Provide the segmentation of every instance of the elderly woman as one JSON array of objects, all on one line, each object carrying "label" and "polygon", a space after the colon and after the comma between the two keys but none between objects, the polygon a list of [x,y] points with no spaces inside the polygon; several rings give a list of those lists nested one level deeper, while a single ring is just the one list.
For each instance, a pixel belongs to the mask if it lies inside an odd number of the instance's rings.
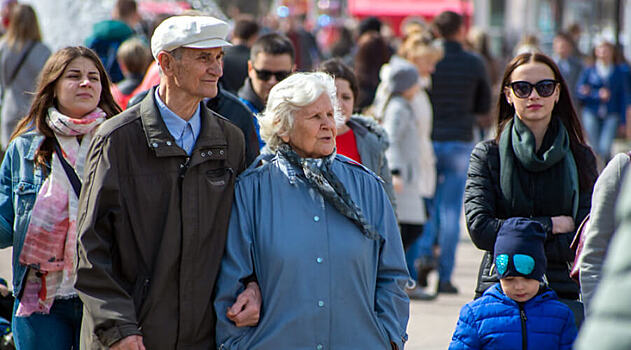
[{"label": "elderly woman", "polygon": [[[408,277],[401,240],[393,210],[379,179],[359,164],[337,156],[335,147],[336,123],[344,122],[339,112],[333,78],[325,73],[297,73],[282,81],[271,90],[266,109],[260,117],[261,134],[273,154],[264,155],[262,165],[257,161],[241,175],[237,183],[226,248],[219,277],[215,305],[217,316],[217,343],[224,349],[402,349],[405,341],[409,301],[403,289]],[[237,328],[224,314],[254,275],[259,283],[263,301],[258,327]]]}]

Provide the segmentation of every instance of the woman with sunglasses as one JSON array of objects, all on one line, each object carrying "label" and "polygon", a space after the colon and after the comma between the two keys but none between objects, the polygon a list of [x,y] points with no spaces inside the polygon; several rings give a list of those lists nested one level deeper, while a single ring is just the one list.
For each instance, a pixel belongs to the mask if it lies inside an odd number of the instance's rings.
[{"label": "woman with sunglasses", "polygon": [[476,298],[497,281],[497,274],[493,266],[493,249],[498,232],[506,219],[513,217],[527,217],[542,224],[546,232],[545,250],[548,263],[545,276],[550,287],[563,299],[578,300],[579,288],[569,276],[568,264],[573,261],[574,253],[570,248],[577,226],[590,211],[592,190],[597,174],[595,156],[586,144],[582,127],[571,102],[568,88],[556,64],[548,57],[539,53],[524,53],[516,57],[509,63],[503,76],[498,105],[497,138],[479,143],[472,152],[465,191],[464,205],[467,225],[471,238],[477,247],[486,251],[480,269],[476,291]]}]

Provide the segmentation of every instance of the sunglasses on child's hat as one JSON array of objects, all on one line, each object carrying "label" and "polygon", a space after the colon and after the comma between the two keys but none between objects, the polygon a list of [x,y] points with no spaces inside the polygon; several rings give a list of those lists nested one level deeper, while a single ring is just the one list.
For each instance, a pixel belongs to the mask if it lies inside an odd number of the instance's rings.
[{"label": "sunglasses on child's hat", "polygon": [[554,92],[558,81],[551,79],[545,79],[533,84],[529,82],[525,81],[517,81],[509,83],[508,86],[510,86],[515,96],[519,98],[528,98],[531,94],[534,87],[540,97],[547,97],[551,96]]},{"label": "sunglasses on child's hat", "polygon": [[[523,254],[514,254],[512,257],[515,270],[521,274],[525,275],[529,275],[534,269],[535,265],[535,261],[531,256]],[[496,267],[499,274],[502,275],[507,271],[509,262],[509,255],[505,254],[501,254],[496,257]]]}]

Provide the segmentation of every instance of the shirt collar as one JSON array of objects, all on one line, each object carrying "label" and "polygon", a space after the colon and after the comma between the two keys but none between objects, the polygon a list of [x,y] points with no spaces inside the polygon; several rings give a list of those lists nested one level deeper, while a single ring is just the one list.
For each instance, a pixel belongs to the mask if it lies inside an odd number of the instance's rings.
[{"label": "shirt collar", "polygon": [[171,110],[166,105],[161,99],[159,95],[159,87],[155,89],[155,99],[157,103],[158,109],[170,134],[177,140],[182,134],[185,127],[190,123],[193,133],[194,139],[196,139],[199,135],[201,128],[200,105],[198,104],[197,108],[189,121],[184,120]]}]

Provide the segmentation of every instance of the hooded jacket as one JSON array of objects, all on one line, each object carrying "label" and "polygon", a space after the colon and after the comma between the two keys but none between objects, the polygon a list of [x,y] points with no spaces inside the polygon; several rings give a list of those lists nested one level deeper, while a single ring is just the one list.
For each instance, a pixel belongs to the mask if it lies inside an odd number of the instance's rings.
[{"label": "hooded jacket", "polygon": [[482,297],[465,305],[461,310],[459,319],[449,347],[450,350],[467,349],[503,350],[522,349],[570,350],[577,335],[577,331],[572,312],[566,305],[558,301],[555,292],[545,287],[538,295],[523,303],[519,303],[506,296],[499,283],[486,291]]},{"label": "hooded jacket", "polygon": [[388,136],[383,128],[372,118],[359,115],[353,115],[347,123],[348,127],[353,130],[356,138],[357,148],[364,166],[371,170],[384,181],[384,187],[393,207],[395,207],[394,194],[390,170],[385,153],[389,146]]}]

